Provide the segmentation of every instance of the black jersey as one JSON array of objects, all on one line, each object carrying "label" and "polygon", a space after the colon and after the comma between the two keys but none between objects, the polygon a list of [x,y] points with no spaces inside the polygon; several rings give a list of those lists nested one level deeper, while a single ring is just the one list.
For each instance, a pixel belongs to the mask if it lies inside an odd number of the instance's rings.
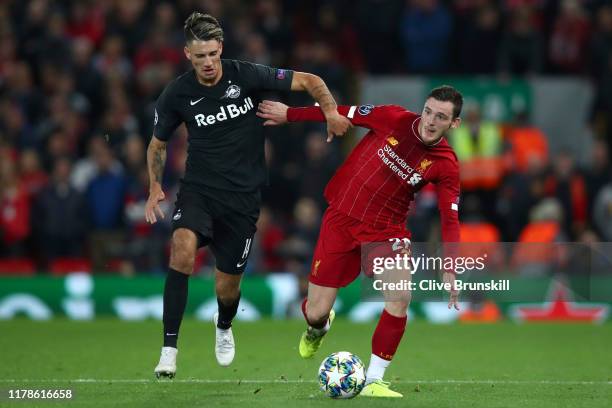
[{"label": "black jersey", "polygon": [[185,183],[205,186],[227,191],[242,192],[255,192],[266,180],[266,171],[264,153],[264,141],[262,120],[256,116],[258,100],[257,92],[267,90],[289,91],[294,71],[273,68],[257,64],[232,60],[222,60],[222,77],[215,86],[205,86],[199,83],[193,70],[183,74],[167,85],[157,101],[153,133],[156,138],[167,141],[181,122],[185,122],[188,133],[188,153],[184,179]]}]

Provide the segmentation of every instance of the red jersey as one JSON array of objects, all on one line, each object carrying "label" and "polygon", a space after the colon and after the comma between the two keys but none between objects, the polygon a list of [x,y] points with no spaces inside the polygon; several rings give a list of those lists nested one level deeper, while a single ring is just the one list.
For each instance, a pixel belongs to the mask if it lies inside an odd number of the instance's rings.
[{"label": "red jersey", "polygon": [[[348,216],[380,228],[405,224],[410,204],[415,194],[428,183],[436,185],[442,230],[443,242],[459,242],[458,202],[460,193],[459,168],[457,156],[444,138],[434,145],[425,145],[419,137],[418,127],[422,117],[399,106],[391,105],[379,106],[363,105],[359,106],[339,106],[338,111],[355,125],[370,129],[328,183],[324,195],[330,206]],[[325,121],[322,111],[316,107],[289,108],[287,115],[288,121]]]}]

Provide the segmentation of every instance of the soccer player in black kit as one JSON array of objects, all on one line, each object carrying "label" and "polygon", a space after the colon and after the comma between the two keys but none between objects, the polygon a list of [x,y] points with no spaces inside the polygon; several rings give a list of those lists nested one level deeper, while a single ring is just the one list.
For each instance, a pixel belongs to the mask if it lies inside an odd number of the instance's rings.
[{"label": "soccer player in black kit", "polygon": [[186,166],[172,217],[172,230],[170,263],[163,294],[163,345],[159,363],[153,372],[158,376],[174,377],[176,371],[177,339],[187,299],[189,277],[192,272],[197,248],[209,245],[216,259],[215,282],[218,310],[214,317],[216,328],[215,354],[219,365],[227,366],[234,360],[235,348],[231,327],[240,299],[240,279],[245,267],[256,228],[260,205],[260,186],[266,182],[262,120],[256,116],[256,92],[265,90],[288,91],[307,91],[319,104],[327,119],[328,140],[347,131],[351,123],[338,113],[336,103],[324,82],[315,75],[239,61],[221,59],[223,47],[223,31],[217,20],[210,15],[194,12],[187,18],[184,28],[186,42],[184,53],[194,67],[167,85],[156,103],[153,135],[147,151],[150,191],[145,210],[146,220],[152,224],[164,216],[158,204],[165,198],[161,185],[166,158],[166,145],[174,130],[184,121],[188,131],[188,154]]}]

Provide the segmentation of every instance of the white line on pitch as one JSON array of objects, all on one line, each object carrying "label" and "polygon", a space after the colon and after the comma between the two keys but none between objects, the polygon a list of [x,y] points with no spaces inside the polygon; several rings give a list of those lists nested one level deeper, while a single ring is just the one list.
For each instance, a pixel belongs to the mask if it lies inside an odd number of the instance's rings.
[{"label": "white line on pitch", "polygon": [[[612,381],[590,381],[568,380],[460,380],[456,379],[438,380],[423,380],[415,379],[413,380],[397,380],[392,382],[398,384],[473,384],[477,385],[486,384],[513,385],[527,385],[531,384],[550,385],[612,385]],[[0,379],[0,383],[124,383],[128,384],[155,383],[160,381],[153,379],[109,379],[79,378],[77,379]],[[225,383],[230,384],[281,384],[286,383],[290,384],[311,383],[317,383],[313,380],[263,379],[265,380],[245,379],[193,379],[176,379],[165,381],[164,382],[203,384],[221,384]]]}]

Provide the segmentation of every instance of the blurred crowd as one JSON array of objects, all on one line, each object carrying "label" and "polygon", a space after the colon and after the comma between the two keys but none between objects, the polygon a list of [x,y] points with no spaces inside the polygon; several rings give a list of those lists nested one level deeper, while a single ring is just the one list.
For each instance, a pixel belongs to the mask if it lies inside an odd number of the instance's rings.
[{"label": "blurred crowd", "polygon": [[[262,0],[134,0],[26,1],[6,0],[0,3],[0,255],[3,260],[28,260],[27,269],[82,268],[119,271],[128,274],[138,271],[164,273],[168,257],[169,217],[186,155],[186,130],[181,126],[170,144],[164,184],[166,219],[152,227],[145,222],[143,208],[149,191],[145,152],[151,134],[155,100],[167,82],[189,67],[183,55],[182,21],[195,9],[217,16],[225,29],[224,56],[320,74],[341,103],[357,102],[360,77],[370,74],[484,74],[505,77],[543,74],[579,76],[593,82],[596,92],[590,123],[598,140],[587,168],[580,168],[569,150],[554,156],[548,150],[547,135],[530,125],[528,116],[520,113],[512,123],[488,123],[480,117],[479,106],[466,106],[464,126],[449,137],[462,163],[462,234],[463,238],[514,241],[547,240],[612,241],[612,186],[609,151],[612,144],[612,7],[607,1],[581,0],[352,0],[321,1]],[[340,143],[326,144],[322,126],[313,124],[269,130],[266,152],[270,175],[248,272],[287,271],[306,273],[325,206],[321,191],[347,152]],[[416,241],[437,240],[436,194],[430,189],[423,190],[411,211],[410,224]],[[304,95],[278,95],[293,105],[311,103]],[[197,268],[204,269],[213,262],[205,251],[198,256]]]}]

